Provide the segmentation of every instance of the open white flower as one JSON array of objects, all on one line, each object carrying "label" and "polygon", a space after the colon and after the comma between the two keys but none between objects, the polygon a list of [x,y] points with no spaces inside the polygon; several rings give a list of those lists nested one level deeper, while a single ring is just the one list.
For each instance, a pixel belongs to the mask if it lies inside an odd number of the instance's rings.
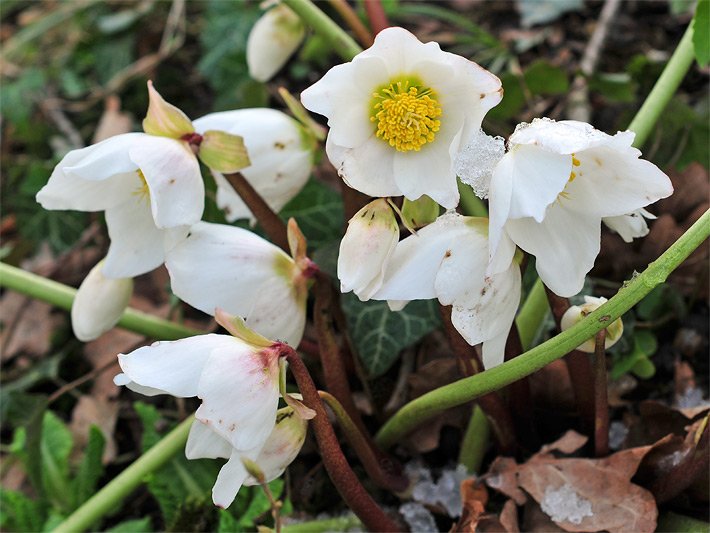
[{"label": "open white flower", "polygon": [[456,153],[479,131],[484,114],[502,99],[501,81],[489,72],[465,58],[442,51],[437,43],[422,43],[411,33],[401,28],[388,28],[378,34],[372,47],[359,54],[349,63],[333,67],[322,79],[302,93],[301,99],[305,107],[327,117],[330,128],[325,149],[331,162],[348,185],[370,196],[380,197],[404,195],[412,201],[425,194],[446,208],[456,207],[459,198],[454,167]]},{"label": "open white flower", "polygon": [[[585,303],[579,306],[571,306],[563,315],[561,319],[561,330],[565,331],[594,311],[608,300],[603,297],[584,296]],[[606,328],[605,343],[605,350],[611,347],[622,337],[623,331],[623,323],[621,318],[618,318]],[[578,350],[589,353],[595,353],[595,338],[592,337],[576,348]]]},{"label": "open white flower", "polygon": [[[197,132],[202,133],[208,130],[220,130],[243,137],[251,164],[240,171],[246,179],[275,212],[280,211],[305,185],[310,175],[313,164],[313,152],[316,144],[312,135],[295,120],[282,112],[266,107],[213,113],[197,119],[193,123]],[[220,172],[211,171],[218,186],[216,199],[218,207],[225,210],[226,219],[231,222],[238,219],[247,218],[254,221],[252,213]]]},{"label": "open white flower", "polygon": [[103,268],[103,275],[113,278],[128,278],[148,272],[164,262],[165,252],[187,235],[189,226],[200,220],[204,207],[204,186],[193,146],[207,166],[225,171],[236,171],[249,163],[241,139],[222,132],[212,131],[197,136],[190,121],[180,110],[165,102],[149,82],[150,105],[143,125],[146,133],[129,133],[115,136],[92,146],[69,152],[55,168],[48,182],[37,194],[37,201],[46,209],[90,211],[104,211],[111,243]]},{"label": "open white flower", "polygon": [[[293,259],[276,246],[248,230],[231,226],[201,222],[192,227],[187,238],[168,253],[165,263],[170,275],[173,292],[182,300],[206,313],[212,314],[216,308],[221,308],[232,314],[244,317],[250,328],[269,338],[278,338],[295,348],[300,342],[305,327],[307,292],[315,267],[305,255],[305,243],[301,251],[292,249]],[[294,223],[289,223],[289,233],[301,235]]]},{"label": "open white flower", "polygon": [[548,119],[536,119],[530,124],[520,125],[509,139],[509,151],[496,166],[490,186],[490,253],[493,258],[504,231],[521,248],[536,257],[536,268],[543,282],[556,294],[567,297],[579,293],[600,249],[600,231],[602,218],[627,215],[673,193],[670,179],[652,163],[639,159],[641,152],[632,146],[634,134],[627,131],[611,136],[595,129],[588,124],[574,121],[555,122]]},{"label": "open white flower", "polygon": [[341,285],[341,292],[346,293],[352,290],[363,302],[369,300],[382,284],[387,263],[399,240],[399,227],[393,211],[385,199],[378,199],[366,205],[350,219],[347,230],[340,244],[337,269]]},{"label": "open white flower", "polygon": [[112,328],[117,323],[128,304],[133,290],[133,278],[107,278],[102,274],[103,260],[93,267],[80,286],[73,301],[71,311],[71,323],[75,335],[80,341],[87,342],[93,340]]},{"label": "open white flower", "polygon": [[399,243],[389,261],[381,288],[374,294],[373,299],[396,301],[396,307],[409,300],[437,298],[442,305],[452,305],[452,323],[470,345],[482,343],[483,362],[487,369],[503,362],[505,343],[519,303],[521,290],[520,267],[514,260],[515,246],[506,236],[501,241],[496,274],[487,275],[488,221],[484,218],[465,217],[454,213],[448,213]]},{"label": "open white flower", "polygon": [[262,15],[252,28],[249,34],[246,45],[246,58],[250,76],[258,81],[264,82],[270,79],[278,72],[300,45],[305,35],[305,27],[299,16],[286,5],[278,5],[271,8]]}]

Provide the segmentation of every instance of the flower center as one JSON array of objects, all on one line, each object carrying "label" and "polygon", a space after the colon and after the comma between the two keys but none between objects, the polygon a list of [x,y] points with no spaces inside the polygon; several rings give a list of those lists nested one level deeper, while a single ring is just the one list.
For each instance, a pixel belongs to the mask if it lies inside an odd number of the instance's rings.
[{"label": "flower center", "polygon": [[145,198],[149,198],[150,194],[148,185],[145,177],[142,171],[139,168],[136,172],[138,176],[141,181],[141,185],[133,191],[133,195],[138,196],[139,200],[141,200]]},{"label": "flower center", "polygon": [[409,80],[404,80],[391,83],[373,93],[373,102],[370,120],[377,124],[376,135],[380,138],[399,151],[406,152],[414,150],[419,151],[423,145],[434,140],[435,134],[440,128],[440,121],[436,118],[441,116],[442,110],[433,90],[415,83]]}]

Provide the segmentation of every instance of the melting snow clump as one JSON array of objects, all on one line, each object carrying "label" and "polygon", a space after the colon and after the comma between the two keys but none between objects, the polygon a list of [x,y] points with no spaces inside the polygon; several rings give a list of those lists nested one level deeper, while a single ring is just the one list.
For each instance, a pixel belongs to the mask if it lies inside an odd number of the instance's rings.
[{"label": "melting snow clump", "polygon": [[544,496],[541,502],[541,508],[554,522],[568,522],[574,524],[580,524],[585,517],[589,516],[593,516],[591,502],[579,496],[572,486],[566,483],[557,489],[548,486],[545,490]]},{"label": "melting snow clump", "polygon": [[609,447],[613,450],[619,450],[621,447],[629,432],[628,427],[621,421],[612,421],[609,427]]},{"label": "melting snow clump", "polygon": [[451,518],[460,517],[462,505],[460,491],[460,485],[463,480],[470,477],[464,465],[459,465],[454,469],[447,469],[443,470],[437,482],[433,482],[431,471],[415,463],[409,463],[406,468],[407,474],[416,481],[412,491],[412,499],[423,504],[443,507]]},{"label": "melting snow clump", "polygon": [[505,153],[505,143],[503,137],[492,137],[479,130],[473,138],[456,156],[454,162],[454,170],[460,178],[462,182],[472,187],[476,195],[482,198],[487,198],[492,174],[495,167]]},{"label": "melting snow clump", "polygon": [[421,504],[413,502],[409,502],[400,506],[399,511],[409,526],[411,531],[421,533],[436,533],[439,531],[434,519],[432,513]]}]

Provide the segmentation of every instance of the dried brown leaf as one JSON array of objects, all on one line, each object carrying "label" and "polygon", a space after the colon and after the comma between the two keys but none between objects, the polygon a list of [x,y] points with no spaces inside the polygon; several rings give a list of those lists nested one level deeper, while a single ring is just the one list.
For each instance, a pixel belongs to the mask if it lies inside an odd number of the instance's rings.
[{"label": "dried brown leaf", "polygon": [[70,427],[78,449],[84,449],[88,442],[90,428],[93,424],[100,429],[105,439],[105,445],[102,459],[105,464],[109,463],[116,457],[117,447],[113,436],[118,414],[118,402],[107,398],[83,395],[79,399],[73,411]]},{"label": "dried brown leaf", "polygon": [[554,451],[558,451],[568,455],[573,453],[581,448],[587,442],[588,438],[572,430],[565,433],[562,437],[552,443],[543,446],[538,454],[548,454]]},{"label": "dried brown leaf", "polygon": [[519,488],[517,478],[518,464],[511,458],[499,456],[495,459],[491,465],[485,479],[486,484],[490,487],[514,500],[518,505],[522,505],[527,501],[527,497],[523,491]]},{"label": "dried brown leaf", "polygon": [[485,512],[485,507],[488,501],[488,493],[484,485],[474,478],[470,478],[462,481],[460,487],[462,503],[462,514],[460,520],[451,531],[463,533],[475,533],[478,529],[479,521]]},{"label": "dried brown leaf", "polygon": [[7,360],[19,354],[23,353],[33,356],[43,356],[48,352],[51,346],[51,337],[54,331],[64,320],[63,314],[52,314],[52,305],[36,300],[32,300],[21,294],[8,290],[0,299],[0,323],[2,327],[0,334],[0,346],[2,346],[2,360]]}]

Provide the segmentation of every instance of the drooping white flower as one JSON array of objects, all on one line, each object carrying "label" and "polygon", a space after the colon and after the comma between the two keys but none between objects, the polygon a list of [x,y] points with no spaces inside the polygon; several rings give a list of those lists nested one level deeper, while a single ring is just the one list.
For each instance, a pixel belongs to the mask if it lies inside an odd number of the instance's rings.
[{"label": "drooping white flower", "polygon": [[305,421],[289,421],[283,409],[280,418],[278,412],[280,358],[287,348],[281,343],[271,341],[247,329],[241,320],[217,310],[216,320],[233,335],[208,334],[169,342],[158,342],[125,355],[119,354],[119,363],[123,372],[114,378],[115,383],[146,395],[169,394],[179,397],[199,397],[202,402],[195,415],[186,447],[187,459],[224,457],[229,459],[220,472],[213,490],[214,504],[224,507],[230,505],[247,476],[242,462],[243,458],[257,461],[270,476],[278,476],[299,451],[305,437]]},{"label": "drooping white flower", "polygon": [[[182,300],[206,313],[212,314],[216,308],[222,308],[232,314],[244,317],[250,328],[269,338],[278,338],[295,348],[299,344],[305,327],[307,291],[314,272],[314,264],[303,254],[292,249],[293,258],[286,254],[281,249],[250,231],[231,226],[201,222],[192,227],[189,236],[167,254],[166,265],[169,272],[173,292]],[[289,230],[292,234],[298,231],[294,224],[289,224]]]},{"label": "drooping white flower", "polygon": [[305,35],[305,26],[298,15],[285,5],[278,5],[271,8],[262,15],[252,28],[247,39],[246,48],[246,58],[250,76],[258,81],[265,82],[272,78],[281,68],[301,44]]},{"label": "drooping white flower", "polygon": [[362,301],[368,301],[381,286],[387,263],[399,240],[399,226],[392,210],[385,199],[377,199],[365,206],[350,219],[347,230],[340,244],[337,268],[342,292],[346,293],[352,290]]},{"label": "drooping white flower", "polygon": [[[275,212],[280,211],[302,188],[309,178],[313,164],[314,151],[316,144],[311,134],[295,120],[279,111],[265,107],[213,113],[197,119],[193,123],[198,134],[208,130],[221,130],[243,137],[251,164],[240,171],[246,179]],[[221,173],[212,171],[218,187],[216,200],[219,207],[225,211],[226,219],[231,222],[243,218],[255,220],[251,212]]]},{"label": "drooping white flower", "polygon": [[[561,319],[561,330],[565,331],[594,311],[608,300],[603,297],[584,296],[585,303],[579,306],[571,306],[563,315]],[[618,318],[606,328],[605,343],[605,350],[614,345],[621,337],[623,333],[623,323],[621,318]],[[590,338],[576,349],[588,353],[595,353],[595,338]]]},{"label": "drooping white flower", "polygon": [[634,238],[638,238],[646,236],[649,232],[649,229],[645,219],[656,219],[657,217],[643,208],[628,214],[619,216],[603,218],[602,221],[611,229],[620,235],[623,240],[628,243],[632,242]]},{"label": "drooping white flower", "polygon": [[226,171],[237,171],[249,162],[239,138],[215,130],[197,136],[188,118],[178,109],[164,101],[149,82],[150,103],[147,116],[143,123],[146,133],[129,133],[115,136],[92,146],[69,152],[55,168],[48,182],[37,194],[37,201],[46,209],[90,211],[104,211],[111,243],[103,268],[103,275],[113,278],[133,277],[149,271],[163,263],[166,250],[186,236],[190,225],[200,220],[204,207],[204,187],[193,145],[207,165]]},{"label": "drooping white flower", "polygon": [[72,328],[76,337],[84,343],[95,339],[105,332],[111,329],[117,323],[128,304],[133,290],[133,278],[107,278],[102,274],[103,260],[93,267],[80,286],[73,301],[71,311],[71,318]]},{"label": "drooping white flower", "polygon": [[483,362],[487,369],[503,362],[505,343],[520,301],[521,279],[519,266],[514,260],[515,246],[506,236],[501,239],[500,252],[496,257],[497,274],[487,275],[488,259],[488,221],[484,218],[465,217],[454,213],[448,213],[399,243],[388,263],[383,284],[372,298],[378,300],[392,300],[400,304],[411,300],[438,298],[441,305],[452,305],[452,323],[467,342],[472,345],[482,343]]},{"label": "drooping white flower", "polygon": [[640,151],[632,147],[634,133],[626,131],[611,136],[595,129],[588,124],[574,121],[555,122],[548,119],[536,119],[530,124],[520,125],[509,139],[509,150],[496,167],[490,186],[490,252],[493,257],[504,231],[521,248],[536,257],[536,268],[542,280],[552,291],[561,296],[571,296],[581,291],[586,273],[592,268],[600,247],[600,230],[602,218],[626,215],[673,193],[670,179],[652,163],[639,159]]},{"label": "drooping white flower", "polygon": [[459,198],[453,161],[458,151],[479,131],[484,114],[502,99],[501,81],[488,71],[462,57],[442,51],[437,43],[422,43],[412,34],[401,28],[388,28],[378,34],[372,47],[359,54],[349,63],[333,67],[322,79],[302,93],[301,99],[305,107],[327,117],[330,128],[325,149],[331,162],[348,185],[368,195],[377,197],[402,196],[414,200],[425,194],[446,208],[456,207]]}]

